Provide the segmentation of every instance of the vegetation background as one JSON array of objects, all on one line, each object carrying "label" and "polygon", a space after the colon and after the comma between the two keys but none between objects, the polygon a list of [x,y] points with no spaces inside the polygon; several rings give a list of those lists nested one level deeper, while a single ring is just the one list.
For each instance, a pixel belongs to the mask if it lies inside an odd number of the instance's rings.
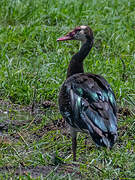
[{"label": "vegetation background", "polygon": [[[0,179],[7,179],[11,178],[22,179],[114,179],[135,179],[135,1],[133,0],[107,0],[91,0],[87,1],[73,0],[1,0],[0,2],[0,90],[1,104],[5,101],[8,106],[8,117],[12,123],[8,123],[5,134],[2,133],[0,140]],[[84,144],[85,136],[81,134],[78,136],[77,163],[73,164],[72,160],[71,141],[67,127],[54,128],[55,123],[62,119],[58,109],[57,100],[60,87],[66,76],[66,71],[70,60],[73,54],[78,51],[80,45],[76,42],[67,42],[60,43],[56,42],[57,38],[65,34],[78,25],[88,25],[93,29],[95,40],[94,46],[84,63],[85,71],[103,75],[109,82],[116,95],[119,111],[118,117],[119,135],[118,141],[112,150],[108,152],[105,149],[99,150],[90,142],[86,145]],[[55,102],[55,107],[51,107],[41,111],[38,111],[36,115],[30,117],[32,122],[13,126],[14,119],[19,122],[16,116],[19,110],[15,111],[15,104],[20,104],[16,107],[23,108],[25,113],[28,106],[32,105],[36,106],[47,100]],[[1,121],[3,124],[3,105],[1,108]],[[37,172],[36,176],[33,172]]]}]

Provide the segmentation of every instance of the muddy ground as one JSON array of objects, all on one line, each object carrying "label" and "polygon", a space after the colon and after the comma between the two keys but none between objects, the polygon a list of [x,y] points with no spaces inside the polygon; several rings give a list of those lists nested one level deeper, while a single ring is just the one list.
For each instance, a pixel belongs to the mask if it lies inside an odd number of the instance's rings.
[{"label": "muddy ground", "polygon": [[[22,106],[15,104],[13,104],[8,101],[7,102],[2,100],[0,100],[0,112],[1,116],[0,127],[0,144],[4,142],[8,144],[12,143],[16,141],[20,138],[21,134],[16,131],[12,133],[8,134],[9,129],[15,130],[24,126],[27,130],[31,125],[38,125],[41,121],[42,120],[40,116],[37,115],[42,114],[42,115],[46,113],[46,109],[53,107],[55,108],[56,107],[55,103],[54,103],[50,101],[46,101],[41,104],[36,104],[34,108],[34,110],[32,106]],[[7,174],[7,173],[15,177],[17,177],[21,175],[28,176],[28,175],[32,178],[36,178],[40,176],[42,173],[42,176],[47,178],[47,177],[51,176],[52,173],[65,175],[69,173],[75,173],[76,179],[78,176],[79,180],[82,177],[80,173],[81,172],[75,172],[73,171],[73,167],[79,166],[75,164],[67,164],[62,162],[56,161],[58,160],[55,156],[52,163],[47,165],[48,166],[35,166],[37,167],[29,166],[29,167],[22,163],[19,167],[15,167],[7,166],[0,167],[0,174]],[[61,118],[45,125],[41,128],[35,133],[31,133],[31,135],[28,139],[29,142],[36,138],[37,142],[43,135],[49,131],[55,130],[58,129],[62,131],[62,134],[66,134],[70,139],[70,135],[69,132],[64,129],[68,129],[68,127],[65,121]],[[26,114],[27,118],[26,119],[22,120],[24,118],[18,120],[16,117],[16,111],[19,111],[19,117],[20,115],[24,117]],[[16,118],[13,120],[14,116]],[[3,121],[2,119],[3,116]]]},{"label": "muddy ground", "polygon": [[[22,106],[14,104],[0,100],[0,110],[1,118],[4,117],[4,120],[1,119],[0,124],[0,144],[4,142],[5,143],[10,143],[10,141],[17,141],[19,137],[20,139],[20,134],[16,132],[12,134],[12,132],[9,136],[8,132],[9,128],[15,129],[18,128],[25,126],[28,128],[33,124],[37,125],[41,122],[41,117],[36,115],[39,114],[44,114],[47,108],[56,107],[55,103],[48,101],[45,102],[41,104],[36,104],[34,108],[31,106]],[[42,176],[47,178],[47,177],[51,176],[51,174],[55,172],[56,173],[62,174],[75,173],[75,177],[81,179],[83,178],[80,172],[78,171],[74,172],[73,168],[80,166],[76,164],[67,164],[62,162],[58,162],[56,157],[55,162],[56,163],[49,164],[46,166],[35,166],[37,167],[29,166],[29,167],[22,163],[18,168],[9,166],[0,167],[0,174],[4,174],[6,173],[11,174],[15,176],[19,176],[21,175],[28,176],[28,175],[33,178],[37,178],[38,177],[42,174]],[[39,129],[37,133],[33,133],[29,139],[40,139],[46,132],[58,129],[60,129],[62,134],[67,136],[70,140],[70,136],[66,122],[61,118],[45,125],[40,129]],[[125,117],[130,115],[131,113],[129,109],[127,108],[119,108],[118,116],[122,116]],[[16,111],[23,112],[25,112],[23,116],[27,115],[27,119],[23,120],[17,120],[19,119],[12,120],[13,117],[15,117]],[[122,136],[125,132],[127,127],[125,125],[124,127],[120,127],[120,136]],[[118,143],[121,144],[120,140]]]}]

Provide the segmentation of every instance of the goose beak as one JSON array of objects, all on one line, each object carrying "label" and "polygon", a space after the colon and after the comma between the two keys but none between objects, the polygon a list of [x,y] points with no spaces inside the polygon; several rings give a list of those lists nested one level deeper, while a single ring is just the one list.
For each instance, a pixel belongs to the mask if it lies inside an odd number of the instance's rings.
[{"label": "goose beak", "polygon": [[74,38],[72,37],[68,34],[68,35],[58,38],[57,41],[63,41],[72,40]]},{"label": "goose beak", "polygon": [[61,41],[74,40],[74,38],[75,32],[73,31],[69,33],[65,36],[58,38],[57,41]]}]

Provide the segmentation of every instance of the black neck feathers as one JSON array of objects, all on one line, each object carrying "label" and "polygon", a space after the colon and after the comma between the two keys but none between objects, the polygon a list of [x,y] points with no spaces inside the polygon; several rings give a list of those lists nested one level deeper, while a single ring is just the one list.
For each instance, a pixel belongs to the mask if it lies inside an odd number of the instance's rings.
[{"label": "black neck feathers", "polygon": [[73,75],[74,74],[78,73],[82,73],[84,72],[83,65],[83,61],[90,51],[93,45],[93,40],[89,39],[86,39],[88,40],[84,43],[79,51],[80,52],[78,52],[74,55],[73,56],[68,67],[67,76],[67,78]]}]

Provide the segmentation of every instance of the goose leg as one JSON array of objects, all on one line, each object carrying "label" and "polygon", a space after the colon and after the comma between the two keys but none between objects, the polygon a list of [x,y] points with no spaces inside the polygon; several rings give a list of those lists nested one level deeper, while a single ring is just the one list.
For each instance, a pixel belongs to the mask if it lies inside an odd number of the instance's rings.
[{"label": "goose leg", "polygon": [[73,161],[76,161],[76,152],[77,144],[76,137],[72,137],[72,145],[73,157]]},{"label": "goose leg", "polygon": [[72,145],[73,157],[73,161],[76,161],[76,154],[77,142],[76,137],[77,139],[77,133],[74,128],[73,129],[70,125],[70,131],[72,138]]}]

